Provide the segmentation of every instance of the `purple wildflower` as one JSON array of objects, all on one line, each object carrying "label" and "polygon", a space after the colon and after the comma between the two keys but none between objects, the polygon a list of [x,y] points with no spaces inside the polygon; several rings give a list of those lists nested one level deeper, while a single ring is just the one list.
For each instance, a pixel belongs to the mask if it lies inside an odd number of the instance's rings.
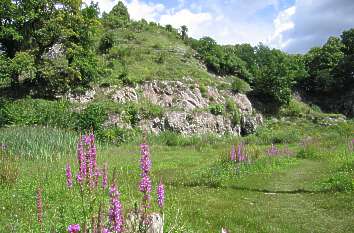
[{"label": "purple wildflower", "polygon": [[151,191],[151,181],[148,175],[144,175],[146,176],[143,176],[140,182],[139,188],[141,192],[146,193],[150,193]]},{"label": "purple wildflower", "polygon": [[120,194],[115,184],[113,184],[110,189],[111,205],[109,212],[109,219],[112,233],[113,232],[117,232],[119,233],[123,231],[123,223],[122,206],[119,199]]},{"label": "purple wildflower", "polygon": [[237,159],[235,159],[239,162],[242,162],[246,160],[246,156],[244,152],[244,145],[245,144],[241,143],[237,146]]},{"label": "purple wildflower", "polygon": [[107,187],[108,181],[107,182],[108,178],[108,173],[107,175],[108,171],[108,167],[106,162],[104,165],[103,171],[102,182],[102,188],[105,189]]},{"label": "purple wildflower", "polygon": [[82,184],[83,178],[81,174],[79,172],[76,176],[76,179],[79,184]]},{"label": "purple wildflower", "polygon": [[39,188],[37,190],[36,196],[37,212],[38,223],[41,225],[42,225],[43,215],[43,211],[42,194],[42,190],[43,189]]},{"label": "purple wildflower", "polygon": [[161,179],[157,189],[157,201],[160,208],[162,209],[164,204],[165,194],[164,186],[162,182],[162,181]]},{"label": "purple wildflower", "polygon": [[68,232],[71,233],[75,233],[80,231],[80,225],[78,224],[72,224],[68,226]]},{"label": "purple wildflower", "polygon": [[235,147],[233,144],[232,146],[230,154],[230,157],[231,161],[235,161],[236,159],[236,152]]},{"label": "purple wildflower", "polygon": [[144,143],[140,145],[141,151],[140,167],[142,171],[142,177],[145,174],[149,173],[149,172],[151,169],[152,164],[151,162],[149,150],[149,146],[146,144]]},{"label": "purple wildflower", "polygon": [[105,227],[102,231],[102,233],[110,233],[110,231],[106,228]]},{"label": "purple wildflower", "polygon": [[66,172],[67,182],[67,186],[70,188],[72,188],[73,184],[72,179],[72,175],[71,168],[69,163],[67,163],[66,166]]},{"label": "purple wildflower", "polygon": [[278,151],[279,152],[275,145],[273,144],[271,144],[271,146],[267,151],[267,152],[269,156],[273,156],[278,155]]}]

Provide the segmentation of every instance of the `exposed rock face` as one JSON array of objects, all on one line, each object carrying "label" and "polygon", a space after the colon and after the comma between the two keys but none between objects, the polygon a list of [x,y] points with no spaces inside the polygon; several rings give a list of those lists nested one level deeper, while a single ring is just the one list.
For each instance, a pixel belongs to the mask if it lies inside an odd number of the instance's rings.
[{"label": "exposed rock face", "polygon": [[[193,84],[189,85],[180,81],[156,81],[146,82],[140,86],[135,88],[129,87],[117,88],[119,87],[96,90],[101,94],[105,94],[114,101],[118,103],[137,102],[144,100],[160,106],[165,110],[163,116],[149,119],[143,119],[138,115],[139,120],[137,127],[144,131],[148,131],[157,134],[163,131],[168,130],[180,133],[184,135],[197,134],[216,133],[222,135],[227,134],[236,135],[253,133],[262,122],[262,116],[258,114],[254,115],[252,105],[246,95],[242,94],[234,93],[230,91],[220,91],[214,87],[207,87],[207,92],[202,95],[197,84]],[[214,115],[208,109],[210,104],[214,104],[225,105],[226,101],[231,99],[239,109],[242,116],[240,123],[234,123],[230,118],[230,114]],[[104,126],[109,127],[113,126],[127,129],[133,127],[128,123],[124,122],[124,111],[120,114],[110,114]],[[71,97],[70,100],[75,102],[86,103],[92,100],[95,95],[95,90],[80,96]]]},{"label": "exposed rock face", "polygon": [[254,133],[258,126],[262,124],[263,122],[263,118],[261,114],[251,115],[246,115],[248,114],[241,116],[241,133],[244,135]]},{"label": "exposed rock face", "polygon": [[65,49],[63,44],[59,43],[55,43],[49,48],[47,52],[42,55],[42,59],[43,58],[51,60],[54,60],[64,56]]},{"label": "exposed rock face", "polygon": [[75,94],[68,94],[67,97],[70,102],[79,103],[87,103],[93,100],[96,93],[96,92],[93,88],[92,90],[88,90],[83,94],[79,95]]},{"label": "exposed rock face", "polygon": [[185,84],[179,81],[154,81],[145,83],[142,87],[143,97],[149,100],[153,103],[168,108],[172,107],[184,109],[188,111],[192,110],[196,108],[203,108],[208,106],[207,102],[202,96],[198,88],[191,89]]},{"label": "exposed rock face", "polygon": [[234,135],[240,135],[240,125],[233,126],[230,119],[220,115],[216,116],[208,112],[198,112],[194,113],[178,112],[171,112],[166,114],[165,121],[165,129],[166,129],[186,135],[193,134],[204,134],[209,133],[226,134],[228,133]]},{"label": "exposed rock face", "polygon": [[124,87],[122,88],[117,90],[113,93],[112,98],[115,102],[123,103],[130,102],[134,102],[138,101],[138,96],[135,90],[136,89],[134,89],[130,87]]}]

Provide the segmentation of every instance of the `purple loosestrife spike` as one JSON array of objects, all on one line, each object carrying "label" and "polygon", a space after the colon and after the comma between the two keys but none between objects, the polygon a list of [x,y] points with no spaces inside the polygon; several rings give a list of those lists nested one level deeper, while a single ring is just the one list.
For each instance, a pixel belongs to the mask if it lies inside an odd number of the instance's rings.
[{"label": "purple loosestrife spike", "polygon": [[37,212],[37,216],[38,222],[41,226],[42,225],[43,219],[43,211],[42,194],[42,189],[40,188],[38,188],[36,194],[36,198]]},{"label": "purple loosestrife spike", "polygon": [[120,194],[115,184],[113,184],[110,189],[111,205],[109,211],[109,220],[112,232],[119,232],[117,233],[123,232],[123,223],[122,206],[119,199]]},{"label": "purple loosestrife spike", "polygon": [[143,176],[140,182],[139,188],[141,192],[146,193],[150,193],[151,191],[151,181],[148,175],[144,175],[146,176]]},{"label": "purple loosestrife spike", "polygon": [[141,153],[140,166],[142,173],[142,177],[145,174],[149,173],[149,172],[151,169],[152,164],[151,162],[149,150],[149,146],[147,144],[143,143],[140,147],[141,147]]},{"label": "purple loosestrife spike", "polygon": [[70,188],[72,188],[73,184],[72,179],[72,175],[71,168],[69,163],[67,163],[66,166],[66,170],[67,186]]},{"label": "purple loosestrife spike", "polygon": [[80,225],[78,224],[72,224],[68,226],[68,232],[71,233],[76,233],[80,231]]},{"label": "purple loosestrife spike", "polygon": [[102,231],[102,233],[110,233],[108,229],[106,228],[105,227]]},{"label": "purple loosestrife spike", "polygon": [[157,201],[160,208],[162,209],[164,205],[165,193],[164,186],[162,182],[162,181],[161,179],[157,189]]},{"label": "purple loosestrife spike", "polygon": [[80,173],[76,175],[76,179],[79,184],[82,184],[83,178],[81,174]]},{"label": "purple loosestrife spike", "polygon": [[106,188],[108,184],[108,166],[106,162],[104,165],[103,171],[102,184],[102,188],[105,189],[106,189]]},{"label": "purple loosestrife spike", "polygon": [[233,144],[232,146],[230,154],[230,157],[231,161],[235,161],[236,159],[236,152],[235,147]]}]

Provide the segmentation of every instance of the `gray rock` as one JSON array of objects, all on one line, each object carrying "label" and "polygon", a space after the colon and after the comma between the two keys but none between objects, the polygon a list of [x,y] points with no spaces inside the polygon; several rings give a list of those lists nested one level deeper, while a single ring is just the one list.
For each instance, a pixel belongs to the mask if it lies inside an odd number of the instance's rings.
[{"label": "gray rock", "polygon": [[116,102],[123,103],[130,102],[134,102],[138,101],[138,96],[134,88],[128,87],[124,87],[115,91],[112,96],[112,100]]},{"label": "gray rock", "polygon": [[55,43],[49,48],[47,52],[42,55],[42,58],[45,59],[54,60],[62,57],[65,56],[65,48],[63,44],[59,43]]},{"label": "gray rock", "polygon": [[87,103],[93,100],[95,96],[96,92],[94,89],[90,89],[92,90],[88,90],[83,94],[76,94],[70,93],[66,96],[69,101],[73,103]]},{"label": "gray rock", "polygon": [[207,107],[208,103],[202,96],[198,88],[195,88],[192,90],[185,84],[179,81],[153,81],[151,82],[147,82],[142,85],[143,97],[155,104],[165,107],[171,108],[172,107],[183,109],[187,111],[190,111],[197,108],[202,108]]},{"label": "gray rock", "polygon": [[165,129],[180,133],[184,135],[197,134],[205,134],[209,133],[224,134],[240,135],[240,127],[232,125],[231,120],[220,115],[216,116],[208,112],[198,112],[194,113],[178,112],[174,111],[166,114],[165,119]]},{"label": "gray rock", "polygon": [[[147,230],[143,232],[150,233],[163,233],[164,217],[158,213],[148,213],[146,217],[146,219],[149,223],[147,226]],[[133,211],[129,213],[128,213],[126,221],[126,230],[125,232],[131,233],[135,233],[139,232],[139,227],[142,223],[142,213]]]},{"label": "gray rock", "polygon": [[112,113],[108,115],[108,119],[103,123],[103,127],[107,128],[110,127],[114,126],[115,127],[127,129],[131,129],[133,127],[128,123],[124,122],[121,115]]},{"label": "gray rock", "polygon": [[246,114],[241,117],[241,131],[243,135],[246,135],[254,133],[259,126],[263,123],[263,118],[261,114],[250,115]]}]

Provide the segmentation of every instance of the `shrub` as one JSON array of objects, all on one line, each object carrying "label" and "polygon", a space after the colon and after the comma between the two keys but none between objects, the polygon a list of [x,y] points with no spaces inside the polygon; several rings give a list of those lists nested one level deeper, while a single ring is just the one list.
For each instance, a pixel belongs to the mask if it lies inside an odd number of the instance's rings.
[{"label": "shrub", "polygon": [[98,132],[97,135],[102,141],[119,145],[123,143],[125,143],[133,139],[136,135],[136,131],[130,129],[126,129],[117,127],[110,127],[112,128],[107,128],[103,130]]},{"label": "shrub", "polygon": [[209,111],[214,115],[222,115],[224,112],[224,105],[220,104],[213,104],[209,106]]},{"label": "shrub", "polygon": [[162,117],[164,112],[164,110],[161,106],[154,104],[149,101],[142,101],[144,102],[140,103],[140,107],[139,112],[142,118],[147,119],[155,118],[158,117]]},{"label": "shrub", "polygon": [[200,84],[199,87],[199,89],[201,93],[202,97],[206,98],[207,96],[208,90],[206,86],[202,84]]},{"label": "shrub", "polygon": [[101,105],[97,104],[89,104],[84,110],[77,114],[77,122],[76,127],[78,130],[85,131],[91,130],[98,131],[102,129],[102,125],[106,119],[107,118],[107,114],[105,110]]},{"label": "shrub", "polygon": [[239,78],[235,77],[232,82],[231,88],[233,92],[238,93],[246,93],[250,91],[251,91],[250,85],[246,82]]},{"label": "shrub", "polygon": [[0,123],[3,124],[31,125],[39,124],[40,125],[47,125],[66,128],[70,128],[75,124],[73,118],[70,108],[71,106],[69,102],[65,101],[51,101],[38,99],[34,99],[26,98],[28,99],[23,99],[12,102],[3,102],[2,105],[3,106],[0,110]]}]

